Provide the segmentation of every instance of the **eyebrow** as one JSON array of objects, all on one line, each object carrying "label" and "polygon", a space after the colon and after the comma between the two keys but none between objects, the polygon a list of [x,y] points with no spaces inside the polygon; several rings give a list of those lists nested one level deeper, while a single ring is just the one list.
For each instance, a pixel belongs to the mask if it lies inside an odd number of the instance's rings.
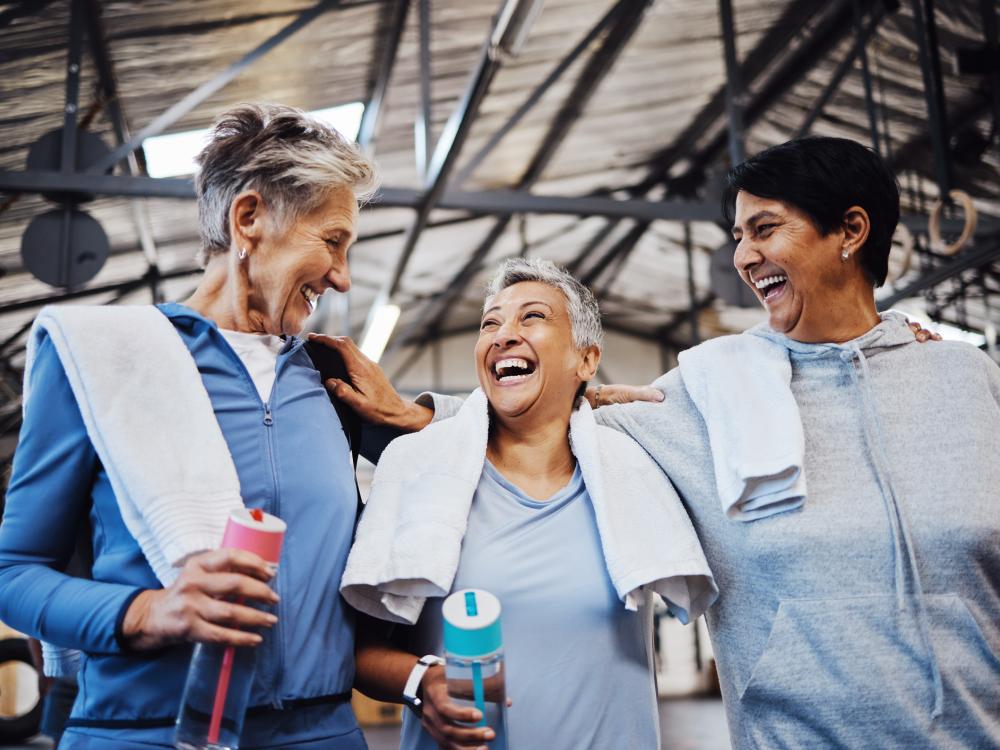
[{"label": "eyebrow", "polygon": [[[748,226],[753,227],[763,219],[768,218],[779,218],[778,214],[768,210],[762,210],[751,216],[746,222]],[[733,225],[731,232],[734,234],[739,231],[742,231],[738,225]]]},{"label": "eyebrow", "polygon": [[[538,304],[548,307],[550,311],[553,309],[552,306],[545,302],[540,300],[535,300],[526,302],[520,305],[519,309],[522,309],[531,305]],[[496,305],[486,310],[483,314],[484,316],[496,310],[500,309],[500,305]]]}]

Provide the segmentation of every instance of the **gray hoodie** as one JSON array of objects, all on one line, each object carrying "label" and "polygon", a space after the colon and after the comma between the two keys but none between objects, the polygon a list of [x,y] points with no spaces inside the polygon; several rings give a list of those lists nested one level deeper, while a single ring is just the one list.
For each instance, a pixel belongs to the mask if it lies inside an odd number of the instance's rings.
[{"label": "gray hoodie", "polygon": [[[717,494],[706,426],[675,369],[654,383],[666,396],[662,403],[636,403],[597,409],[597,420],[630,434],[664,469],[688,509],[721,592],[707,615],[734,745],[740,748],[1000,748],[1000,369],[974,346],[951,342],[918,344],[902,319],[887,315],[883,322],[858,339],[843,345],[801,344],[762,326],[749,332],[785,345],[792,364],[792,391],[800,409],[805,435],[808,494],[803,507],[748,522],[727,519]],[[435,396],[436,419],[455,413],[457,401]]]},{"label": "gray hoodie", "polygon": [[676,369],[654,383],[667,396],[661,404],[632,404],[599,409],[597,418],[628,433],[647,450],[669,476],[689,510],[722,593],[707,617],[717,658],[733,742],[740,748],[1000,748],[1000,369],[974,346],[950,342],[918,344],[903,320],[888,315],[877,327],[846,345],[804,345],[762,326],[749,332],[785,345],[791,358],[793,394],[800,409],[805,434],[808,493],[804,507],[746,523],[727,519],[717,495],[706,428]]}]

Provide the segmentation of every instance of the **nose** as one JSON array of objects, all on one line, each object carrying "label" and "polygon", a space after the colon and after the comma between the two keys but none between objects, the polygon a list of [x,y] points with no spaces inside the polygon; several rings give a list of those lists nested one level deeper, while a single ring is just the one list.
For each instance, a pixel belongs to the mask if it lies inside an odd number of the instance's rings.
[{"label": "nose", "polygon": [[763,261],[763,257],[760,253],[754,246],[750,238],[743,236],[737,243],[733,258],[733,264],[737,271],[743,274],[749,275],[752,268]]},{"label": "nose", "polygon": [[351,286],[351,281],[349,267],[346,259],[336,259],[326,277],[327,282],[337,291],[341,293],[345,293],[349,291]]},{"label": "nose", "polygon": [[519,331],[519,322],[515,319],[506,321],[495,331],[493,338],[492,346],[499,349],[509,348],[519,343],[521,339]]}]

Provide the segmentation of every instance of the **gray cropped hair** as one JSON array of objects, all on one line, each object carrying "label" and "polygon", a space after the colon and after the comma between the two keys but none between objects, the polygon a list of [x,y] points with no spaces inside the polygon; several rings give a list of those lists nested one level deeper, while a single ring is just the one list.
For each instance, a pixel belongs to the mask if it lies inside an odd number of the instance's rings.
[{"label": "gray cropped hair", "polygon": [[491,298],[504,289],[520,282],[537,282],[546,284],[559,290],[565,298],[572,327],[574,343],[578,350],[593,345],[600,349],[603,345],[603,331],[598,304],[592,292],[563,268],[548,260],[537,258],[509,258],[502,262],[486,289],[485,312]]},{"label": "gray cropped hair", "polygon": [[233,200],[244,190],[256,189],[281,223],[289,222],[317,208],[337,188],[349,187],[360,202],[368,198],[377,190],[379,180],[375,165],[353,144],[334,129],[295,108],[276,104],[242,104],[224,113],[214,123],[207,143],[195,159],[201,167],[195,180],[199,214],[199,231],[203,242],[198,261],[204,265],[210,256],[228,251],[230,246],[229,213]]}]

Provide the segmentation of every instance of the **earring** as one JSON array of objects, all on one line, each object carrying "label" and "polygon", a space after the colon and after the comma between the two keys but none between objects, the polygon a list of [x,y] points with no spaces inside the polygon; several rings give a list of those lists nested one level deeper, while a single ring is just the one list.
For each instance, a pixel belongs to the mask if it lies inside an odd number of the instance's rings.
[{"label": "earring", "polygon": [[245,260],[248,254],[248,250],[244,247],[242,248],[241,248],[238,254],[238,260],[241,261]]},{"label": "earring", "polygon": [[842,261],[846,262],[849,259],[850,255],[848,250],[844,249],[842,252],[841,257],[842,257]]}]

